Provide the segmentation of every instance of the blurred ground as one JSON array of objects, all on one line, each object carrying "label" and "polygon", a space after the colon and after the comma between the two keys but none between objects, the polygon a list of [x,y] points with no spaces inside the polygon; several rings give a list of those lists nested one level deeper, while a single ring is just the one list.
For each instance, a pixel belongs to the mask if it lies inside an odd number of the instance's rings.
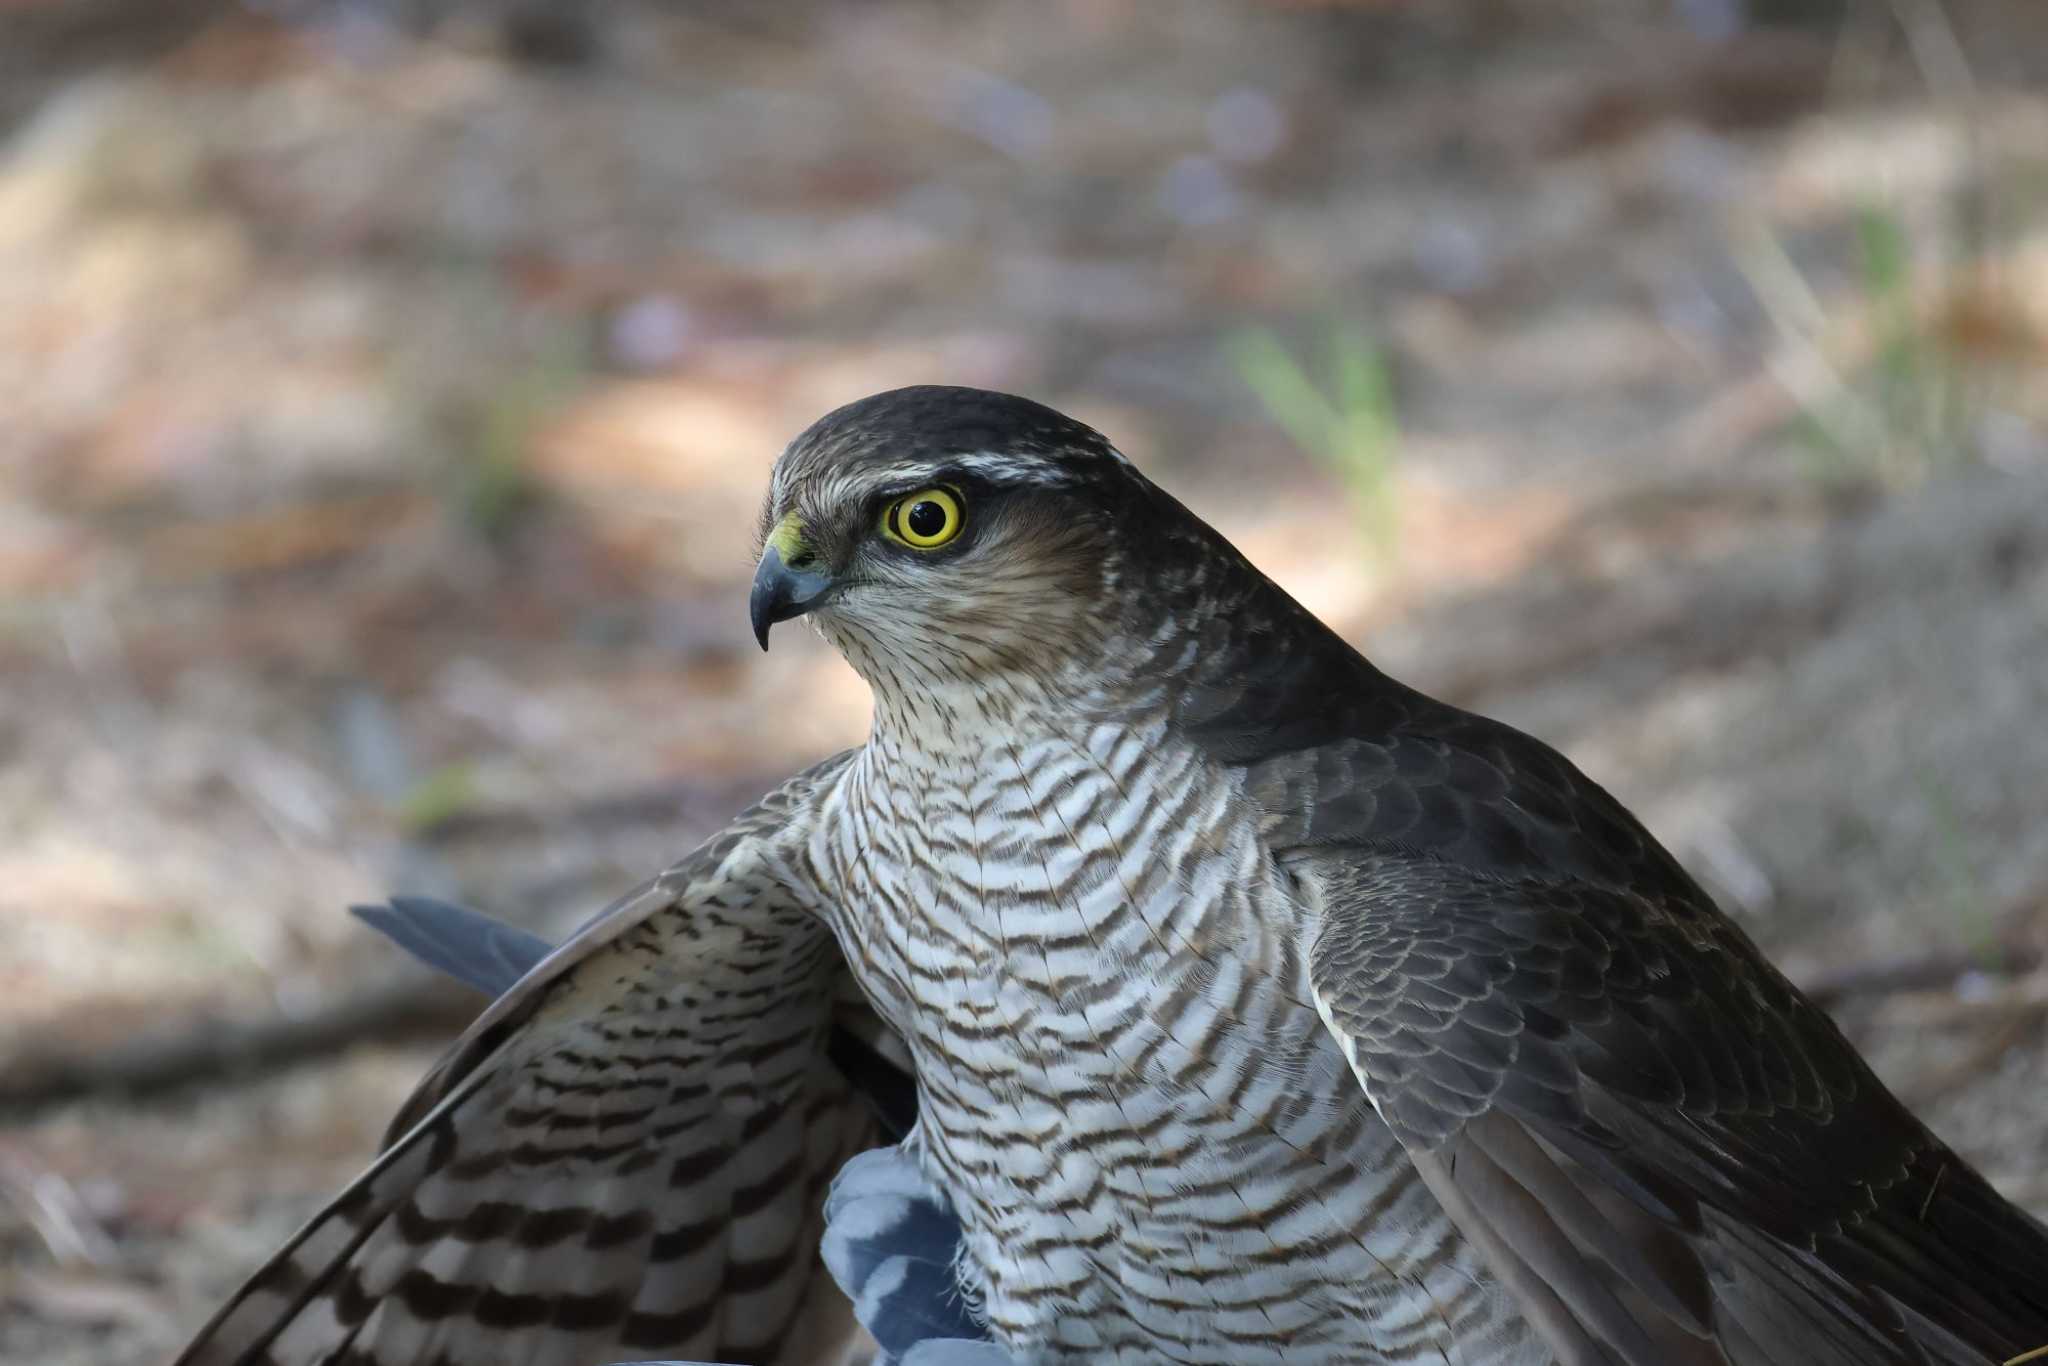
[{"label": "blurred ground", "polygon": [[[863,689],[815,640],[754,652],[742,608],[755,504],[779,445],[827,407],[897,383],[944,380],[1023,390],[1089,419],[1395,673],[1554,740],[1631,803],[1801,980],[1836,984],[1844,1023],[1945,1134],[2018,1198],[2048,1212],[2048,979],[2026,969],[2048,919],[2048,10],[2034,4],[1719,4],[1095,2],[963,10],[932,4],[293,5],[11,0],[0,16],[0,1097],[0,1362],[157,1362],[373,1149],[382,1122],[474,1003],[420,981],[340,910],[393,889],[443,892],[556,931],[675,855],[773,779],[862,733]],[[1324,352],[1379,359],[1387,391],[1318,380]],[[1897,960],[1902,980],[1841,974]]]}]

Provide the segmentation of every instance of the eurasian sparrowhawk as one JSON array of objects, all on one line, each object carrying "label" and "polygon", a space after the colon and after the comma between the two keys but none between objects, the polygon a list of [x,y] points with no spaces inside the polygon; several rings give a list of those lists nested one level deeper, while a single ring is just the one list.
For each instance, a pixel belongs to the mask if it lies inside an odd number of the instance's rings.
[{"label": "eurasian sparrowhawk", "polygon": [[846,1304],[818,1269],[824,1195],[834,1171],[916,1111],[906,1147],[961,1220],[960,1295],[993,1338],[1024,1361],[1876,1366],[1999,1362],[2048,1343],[2048,1231],[2003,1199],[1887,1092],[1825,1014],[1802,996],[1623,807],[1553,749],[1513,728],[1436,701],[1382,674],[1090,429],[1034,402],[962,388],[914,387],[834,411],[796,439],[775,467],[750,609],[756,631],[805,615],[873,688],[870,739],[794,778],[530,970],[473,1025],[407,1104],[375,1164],[249,1283],[187,1350],[185,1363],[580,1366],[637,1355],[798,1364],[831,1359],[850,1335]]}]

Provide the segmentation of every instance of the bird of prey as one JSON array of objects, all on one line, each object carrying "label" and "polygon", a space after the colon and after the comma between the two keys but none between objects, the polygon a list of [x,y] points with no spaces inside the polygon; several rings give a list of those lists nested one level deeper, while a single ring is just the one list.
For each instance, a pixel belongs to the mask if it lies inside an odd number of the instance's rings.
[{"label": "bird of prey", "polygon": [[858,1333],[820,1261],[827,1183],[846,1161],[894,1136],[959,1219],[956,1300],[991,1341],[1024,1363],[1449,1363],[1472,1366],[1985,1366],[2048,1346],[2048,1230],[2010,1204],[1899,1104],[1848,1043],[1617,801],[1550,747],[1508,726],[1436,701],[1384,675],[1088,427],[1024,398],[918,386],[841,407],[798,436],[774,466],[750,608],[755,632],[804,616],[872,686],[870,739],[797,776],[538,962],[484,1012],[406,1104],[372,1166],[248,1283],[183,1354],[186,1365],[571,1366],[657,1356],[745,1363],[834,1361]]}]

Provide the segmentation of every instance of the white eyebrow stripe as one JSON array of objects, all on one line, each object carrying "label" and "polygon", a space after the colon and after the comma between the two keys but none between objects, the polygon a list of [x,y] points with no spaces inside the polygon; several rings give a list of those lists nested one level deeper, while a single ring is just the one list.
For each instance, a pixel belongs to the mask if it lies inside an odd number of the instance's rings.
[{"label": "white eyebrow stripe", "polygon": [[944,462],[948,467],[981,476],[995,483],[1029,483],[1047,485],[1071,482],[1063,466],[1052,459],[1031,453],[1010,453],[977,452],[956,456]]},{"label": "white eyebrow stripe", "polygon": [[[812,470],[823,485],[817,505],[833,506],[867,495],[880,488],[914,486],[920,480],[941,478],[947,471],[972,474],[999,486],[1061,487],[1077,483],[1074,471],[1060,459],[1034,451],[1003,451],[981,450],[893,462],[864,462],[852,468]],[[783,464],[774,476],[772,494],[775,507],[788,507],[795,491],[799,468]],[[1094,446],[1090,454],[1105,454],[1123,469],[1135,471],[1135,464],[1122,452],[1104,441]]]},{"label": "white eyebrow stripe", "polygon": [[[929,459],[891,463],[869,463],[831,479],[829,487],[835,499],[895,486],[913,486],[921,480],[937,479],[948,473],[964,473],[980,476],[997,485],[1026,484],[1052,486],[1074,482],[1059,461],[1032,453],[982,451]],[[777,488],[778,496],[788,492]]]}]

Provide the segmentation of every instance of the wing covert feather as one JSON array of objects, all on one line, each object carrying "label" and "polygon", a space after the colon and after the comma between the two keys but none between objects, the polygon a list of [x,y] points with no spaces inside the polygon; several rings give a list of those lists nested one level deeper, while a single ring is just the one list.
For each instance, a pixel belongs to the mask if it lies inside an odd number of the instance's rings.
[{"label": "wing covert feather", "polygon": [[180,1356],[178,1366],[414,1366],[570,1366],[661,1354],[738,1363],[827,1361],[857,1330],[818,1258],[824,1191],[841,1162],[877,1140],[875,1119],[827,1055],[846,970],[834,940],[799,895],[801,833],[843,756],[791,780],[682,862],[625,898],[533,968],[476,1020],[405,1104],[373,1165],[246,1284]]},{"label": "wing covert feather", "polygon": [[1692,898],[1526,876],[1489,876],[1444,860],[1326,847],[1287,856],[1324,911],[1310,966],[1318,1006],[1374,1106],[1400,1137],[1440,1200],[1522,1299],[1562,1360],[1638,1365],[1697,1361],[1752,1366],[1995,1363],[2048,1341],[2048,1231],[1999,1196],[1890,1095],[1828,1018],[1780,975],[1732,922]]}]

